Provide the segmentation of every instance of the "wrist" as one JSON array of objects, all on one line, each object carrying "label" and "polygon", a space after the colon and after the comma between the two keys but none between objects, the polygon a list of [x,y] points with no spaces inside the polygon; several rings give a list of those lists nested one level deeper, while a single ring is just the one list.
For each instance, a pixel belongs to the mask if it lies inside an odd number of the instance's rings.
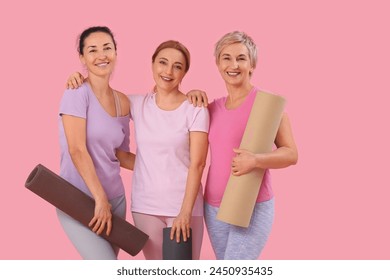
[{"label": "wrist", "polygon": [[264,167],[264,155],[262,154],[256,154],[255,156],[255,160],[254,162],[255,168],[259,168],[263,169]]},{"label": "wrist", "polygon": [[95,202],[98,203],[103,203],[108,201],[108,199],[105,193],[103,192],[104,193],[96,194],[94,197]]},{"label": "wrist", "polygon": [[192,212],[192,210],[186,208],[182,208],[180,211],[179,215],[184,216],[182,215],[187,216],[191,216]]}]

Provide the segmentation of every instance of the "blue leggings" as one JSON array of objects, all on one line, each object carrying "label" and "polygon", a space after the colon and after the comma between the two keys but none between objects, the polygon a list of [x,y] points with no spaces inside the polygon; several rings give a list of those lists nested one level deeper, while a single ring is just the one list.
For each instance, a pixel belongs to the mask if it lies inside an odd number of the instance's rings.
[{"label": "blue leggings", "polygon": [[205,220],[212,247],[218,260],[257,260],[268,239],[272,227],[274,216],[274,199],[260,203],[256,203],[248,228],[233,225],[217,220],[216,216],[219,208],[205,203]]},{"label": "blue leggings", "polygon": [[[92,260],[116,260],[119,252],[119,248],[115,247],[102,237],[93,232],[91,229],[85,226],[57,208],[57,216],[65,232],[83,259]],[[125,219],[126,209],[126,200],[124,195],[117,198],[110,200],[112,213],[113,213]]]}]

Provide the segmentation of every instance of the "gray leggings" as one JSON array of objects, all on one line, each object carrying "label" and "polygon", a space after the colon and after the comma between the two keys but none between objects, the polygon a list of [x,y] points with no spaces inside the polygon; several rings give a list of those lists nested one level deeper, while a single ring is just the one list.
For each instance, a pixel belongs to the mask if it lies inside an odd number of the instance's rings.
[{"label": "gray leggings", "polygon": [[[57,208],[57,216],[65,232],[83,259],[92,260],[116,260],[119,252],[119,248],[115,247],[103,238],[95,233],[89,228],[85,226]],[[112,206],[112,212],[125,219],[126,211],[126,200],[124,195],[109,201]]]},{"label": "gray leggings", "polygon": [[217,220],[216,216],[219,208],[205,203],[205,220],[212,247],[218,260],[254,260],[258,258],[268,239],[272,227],[274,216],[274,199],[260,203],[256,203],[254,211],[248,228],[236,226]]}]

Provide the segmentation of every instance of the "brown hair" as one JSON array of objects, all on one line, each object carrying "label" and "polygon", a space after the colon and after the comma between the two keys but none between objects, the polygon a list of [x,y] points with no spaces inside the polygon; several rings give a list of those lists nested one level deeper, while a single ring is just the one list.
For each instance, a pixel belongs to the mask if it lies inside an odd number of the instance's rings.
[{"label": "brown hair", "polygon": [[182,53],[185,59],[186,64],[185,67],[185,72],[186,74],[190,67],[190,53],[186,47],[181,43],[177,41],[173,40],[169,40],[160,44],[156,49],[152,57],[152,62],[154,62],[156,57],[161,50],[168,48],[176,49]]},{"label": "brown hair", "polygon": [[78,51],[80,55],[84,55],[84,51],[85,41],[87,37],[93,33],[101,32],[104,33],[108,34],[111,38],[113,42],[115,50],[116,50],[116,42],[114,38],[114,36],[112,32],[108,27],[104,26],[94,26],[84,30],[79,36],[79,38]]}]

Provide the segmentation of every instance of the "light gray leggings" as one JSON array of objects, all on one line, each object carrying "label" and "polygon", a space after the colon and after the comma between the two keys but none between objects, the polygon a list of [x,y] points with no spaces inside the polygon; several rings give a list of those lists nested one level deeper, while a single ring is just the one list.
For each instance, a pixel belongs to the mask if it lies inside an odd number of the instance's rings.
[{"label": "light gray leggings", "polygon": [[217,220],[216,216],[219,208],[211,206],[205,202],[205,219],[206,225],[212,246],[218,260],[254,260],[258,258],[267,241],[272,227],[274,216],[274,199],[260,203],[256,203],[254,211],[248,228],[241,227],[233,225]]},{"label": "light gray leggings", "polygon": [[[57,208],[57,216],[65,232],[83,259],[92,260],[116,260],[119,250],[119,248],[113,246],[103,238],[95,233],[89,228],[85,226]],[[125,219],[126,211],[126,200],[124,195],[109,201],[112,206],[112,212]]]}]

